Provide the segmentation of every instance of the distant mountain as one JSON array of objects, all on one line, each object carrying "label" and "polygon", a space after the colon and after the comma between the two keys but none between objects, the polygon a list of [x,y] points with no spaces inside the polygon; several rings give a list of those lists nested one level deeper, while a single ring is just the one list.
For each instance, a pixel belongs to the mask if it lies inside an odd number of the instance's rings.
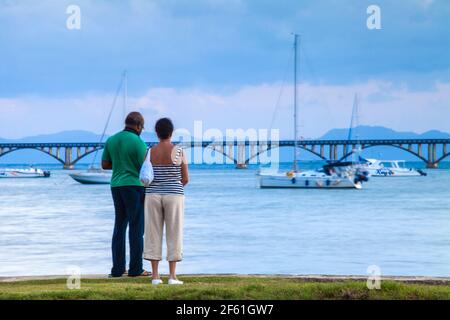
[{"label": "distant mountain", "polygon": [[[436,130],[432,130],[421,134],[419,134],[412,132],[401,132],[395,131],[391,129],[379,126],[358,126],[352,130],[352,139],[355,139],[357,137],[360,139],[410,139],[417,138],[440,139],[450,139],[450,134]],[[345,128],[346,129],[332,129],[318,139],[327,140],[344,140],[348,139],[349,129]]]},{"label": "distant mountain", "polygon": [[[40,135],[33,136],[16,139],[6,139],[0,138],[0,142],[5,143],[34,143],[38,142],[47,143],[64,143],[87,142],[99,142],[101,138],[101,134],[98,134],[87,131],[77,130],[71,131],[65,131],[52,134]],[[142,137],[144,141],[157,141],[157,137],[155,133],[151,132],[144,132],[141,137]],[[109,136],[106,134],[102,141],[106,141]]]},{"label": "distant mountain", "polygon": [[31,143],[42,142],[46,143],[57,142],[63,143],[84,142],[96,142],[100,141],[101,135],[97,134],[88,131],[76,130],[71,131],[65,131],[52,134],[40,135],[33,136],[16,139],[12,140],[0,139],[0,141],[5,143],[9,142],[14,143]]},{"label": "distant mountain", "polygon": [[[99,142],[101,138],[101,134],[98,134],[87,131],[79,130],[73,130],[71,131],[65,131],[51,134],[31,136],[18,139],[8,139],[0,138],[0,143],[34,143],[38,142],[49,143],[64,143],[87,142]],[[38,163],[58,163],[58,161],[39,151],[27,149],[19,150],[0,158],[0,163],[25,163],[29,164]],[[144,132],[141,136],[145,142],[157,141],[157,137],[155,133],[151,132]],[[80,163],[91,163],[94,156],[94,153],[80,160]],[[106,135],[103,139],[104,142],[110,136]]]},{"label": "distant mountain", "polygon": [[[420,134],[412,132],[400,132],[380,126],[358,126],[352,130],[352,139],[372,139],[450,139],[450,134],[448,133],[436,130],[431,130]],[[386,146],[382,146],[378,147],[374,147],[366,149],[362,152],[363,156],[372,158],[389,159],[402,159],[410,161],[415,161],[419,159],[408,152],[392,147]],[[344,140],[348,139],[349,130],[347,127],[342,129],[332,129],[318,139],[327,140]],[[426,155],[427,150],[423,150]]]}]

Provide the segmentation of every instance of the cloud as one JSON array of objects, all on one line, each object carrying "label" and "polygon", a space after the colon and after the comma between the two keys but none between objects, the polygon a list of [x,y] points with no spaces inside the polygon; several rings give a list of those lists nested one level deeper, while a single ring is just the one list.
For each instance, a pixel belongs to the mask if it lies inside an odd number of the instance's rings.
[{"label": "cloud", "polygon": [[[450,132],[450,83],[436,82],[430,89],[414,91],[405,85],[375,80],[349,85],[329,85],[303,84],[298,87],[300,128],[301,135],[305,137],[319,137],[330,129],[338,127],[349,127],[354,94],[360,94],[360,124],[387,126],[396,130],[422,132],[433,129]],[[129,105],[126,111],[137,110],[143,113],[147,121],[147,128],[151,128],[154,121],[160,117],[167,116],[173,119],[177,127],[183,127],[193,132],[194,121],[202,120],[204,129],[217,128],[225,132],[225,129],[250,128],[279,128],[283,137],[292,138],[292,97],[293,87],[289,85],[284,86],[279,104],[275,106],[282,87],[280,83],[268,83],[264,84],[243,86],[237,89],[225,92],[196,88],[174,88],[166,87],[152,88],[141,95],[129,97]],[[78,97],[57,98],[34,96],[0,99],[0,112],[4,115],[0,120],[0,137],[11,138],[69,130],[82,129],[99,133],[103,130],[113,98],[113,94],[91,94]],[[122,127],[124,112],[121,101],[119,98],[108,132],[114,132]]]}]

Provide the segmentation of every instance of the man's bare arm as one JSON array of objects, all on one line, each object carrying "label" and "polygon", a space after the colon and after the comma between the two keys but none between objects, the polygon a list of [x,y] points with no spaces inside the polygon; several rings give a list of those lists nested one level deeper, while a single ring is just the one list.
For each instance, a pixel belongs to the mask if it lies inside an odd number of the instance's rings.
[{"label": "man's bare arm", "polygon": [[102,169],[107,170],[111,170],[112,168],[112,162],[108,161],[102,160]]}]

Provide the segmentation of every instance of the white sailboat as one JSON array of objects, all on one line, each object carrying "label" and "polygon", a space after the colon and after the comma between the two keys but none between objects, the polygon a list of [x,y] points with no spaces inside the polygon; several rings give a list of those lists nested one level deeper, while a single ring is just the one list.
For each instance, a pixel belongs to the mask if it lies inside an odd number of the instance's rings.
[{"label": "white sailboat", "polygon": [[88,171],[69,174],[74,180],[80,183],[85,184],[110,184],[111,179],[113,174],[109,171],[98,168],[94,168],[92,167],[87,170]]},{"label": "white sailboat", "polygon": [[[110,184],[112,176],[112,170],[104,170],[98,167],[93,166],[97,157],[98,151],[96,151],[94,159],[91,164],[90,168],[86,171],[69,174],[74,180],[80,183],[85,184]],[[113,102],[104,130],[101,137],[100,142],[102,142],[106,133],[107,128],[113,112],[118,96],[123,84],[124,86],[124,100],[123,104],[124,108],[124,115],[126,110],[127,100],[127,73],[128,72],[124,71],[115,96]]]},{"label": "white sailboat", "polygon": [[317,170],[313,170],[303,171],[299,170],[297,157],[298,145],[297,119],[298,115],[297,108],[297,58],[298,36],[296,33],[294,36],[294,142],[294,152],[293,169],[287,172],[260,171],[257,175],[260,188],[322,188],[326,189],[337,188],[344,188],[361,189],[363,181],[367,181],[367,177],[358,172],[351,162],[341,162],[333,164],[328,164]]}]

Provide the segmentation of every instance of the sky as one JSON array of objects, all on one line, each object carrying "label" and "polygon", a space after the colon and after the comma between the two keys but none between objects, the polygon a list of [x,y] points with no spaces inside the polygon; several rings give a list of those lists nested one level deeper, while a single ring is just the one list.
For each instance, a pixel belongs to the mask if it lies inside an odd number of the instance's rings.
[{"label": "sky", "polygon": [[[121,74],[126,69],[128,73],[128,101],[126,111],[138,110],[145,115],[148,131],[159,117],[170,116],[177,127],[193,131],[194,121],[203,121],[203,129],[280,129],[281,138],[292,138],[293,82],[293,32],[300,34],[299,67],[299,130],[302,137],[319,137],[332,128],[349,127],[354,95],[359,94],[359,124],[379,125],[402,131],[424,132],[433,129],[450,132],[450,1],[446,0],[279,0],[188,0],[128,0],[67,1],[63,0],[0,0],[0,137],[12,139],[67,130],[85,130],[102,133]],[[367,8],[374,4],[380,8],[381,29],[370,30],[367,26]],[[80,7],[80,29],[67,29],[68,10],[70,4]],[[119,130],[124,117],[120,99],[107,131]]]}]

